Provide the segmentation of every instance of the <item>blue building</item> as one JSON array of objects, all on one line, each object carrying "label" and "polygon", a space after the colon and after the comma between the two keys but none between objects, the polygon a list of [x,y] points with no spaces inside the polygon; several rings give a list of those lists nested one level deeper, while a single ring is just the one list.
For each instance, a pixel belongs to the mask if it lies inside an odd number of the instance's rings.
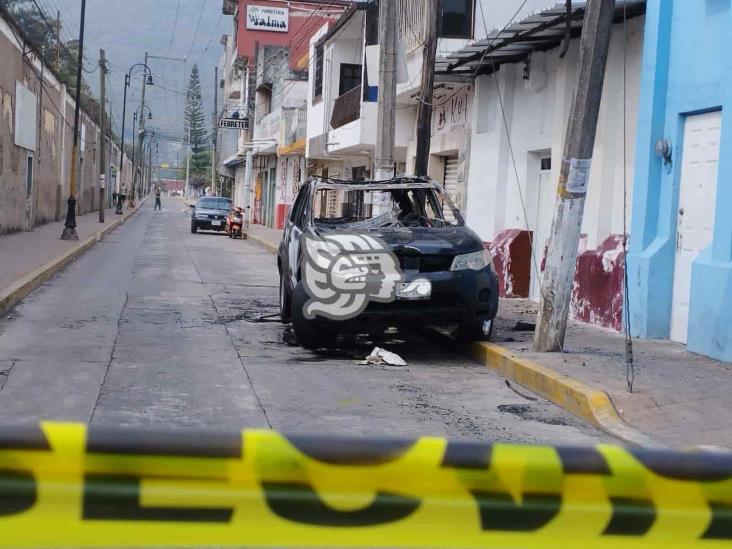
[{"label": "blue building", "polygon": [[730,0],[648,0],[646,17],[632,211],[632,231],[628,267],[631,332],[636,337],[669,339],[687,344],[688,350],[725,361],[732,361],[732,45],[732,10]]}]

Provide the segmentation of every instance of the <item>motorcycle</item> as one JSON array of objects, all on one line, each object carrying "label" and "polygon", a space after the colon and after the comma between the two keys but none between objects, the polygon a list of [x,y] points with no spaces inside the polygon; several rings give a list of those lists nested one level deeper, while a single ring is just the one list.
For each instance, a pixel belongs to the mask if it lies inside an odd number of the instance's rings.
[{"label": "motorcycle", "polygon": [[231,238],[243,238],[243,208],[239,207],[235,207],[228,215],[226,220],[225,233]]}]

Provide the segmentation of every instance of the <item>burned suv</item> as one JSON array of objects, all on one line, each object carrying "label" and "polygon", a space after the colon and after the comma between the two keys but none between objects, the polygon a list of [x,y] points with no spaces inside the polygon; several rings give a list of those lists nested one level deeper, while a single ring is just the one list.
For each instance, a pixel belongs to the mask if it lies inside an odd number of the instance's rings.
[{"label": "burned suv", "polygon": [[287,219],[278,254],[280,281],[280,311],[283,322],[291,322],[299,343],[307,348],[317,348],[332,340],[337,332],[363,331],[406,324],[455,326],[460,339],[476,340],[489,338],[498,307],[498,284],[490,254],[479,237],[468,228],[440,184],[427,178],[400,178],[384,181],[345,181],[313,177],[302,186]]}]

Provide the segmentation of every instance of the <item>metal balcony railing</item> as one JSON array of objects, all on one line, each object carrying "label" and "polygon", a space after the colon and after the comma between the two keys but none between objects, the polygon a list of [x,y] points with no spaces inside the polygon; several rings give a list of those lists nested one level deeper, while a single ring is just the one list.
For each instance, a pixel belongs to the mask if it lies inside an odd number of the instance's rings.
[{"label": "metal balcony railing", "polygon": [[330,123],[331,128],[336,129],[360,118],[361,97],[362,93],[362,88],[360,85],[338,97],[335,101]]},{"label": "metal balcony railing", "polygon": [[399,0],[399,37],[404,47],[407,52],[423,44],[426,36],[426,13],[425,15],[426,3],[424,0]]}]

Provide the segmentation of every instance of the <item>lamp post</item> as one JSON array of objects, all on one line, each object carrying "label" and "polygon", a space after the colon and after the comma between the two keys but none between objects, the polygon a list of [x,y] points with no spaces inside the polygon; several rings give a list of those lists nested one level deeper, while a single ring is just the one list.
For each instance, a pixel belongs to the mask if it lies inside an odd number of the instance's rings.
[{"label": "lamp post", "polygon": [[76,86],[73,141],[69,193],[69,197],[67,203],[67,213],[63,231],[60,239],[69,240],[78,240],[78,235],[76,229],[76,214],[75,216],[78,169],[77,163],[78,159],[80,104],[83,58],[86,0],[81,0],[80,26],[78,50],[76,73]]},{"label": "lamp post", "polygon": [[[152,71],[146,63],[136,63],[131,66],[125,75],[124,88],[121,141],[120,162],[120,168],[118,177],[117,190],[118,199],[115,214],[122,214],[122,199],[119,192],[122,184],[125,149],[124,150],[125,136],[126,109],[127,91],[130,86],[131,82],[132,71],[138,67],[143,67],[147,85],[153,85]],[[134,158],[134,144],[133,146],[133,160]],[[133,171],[134,169],[134,159],[133,161]],[[133,135],[134,137],[134,128]]]}]

